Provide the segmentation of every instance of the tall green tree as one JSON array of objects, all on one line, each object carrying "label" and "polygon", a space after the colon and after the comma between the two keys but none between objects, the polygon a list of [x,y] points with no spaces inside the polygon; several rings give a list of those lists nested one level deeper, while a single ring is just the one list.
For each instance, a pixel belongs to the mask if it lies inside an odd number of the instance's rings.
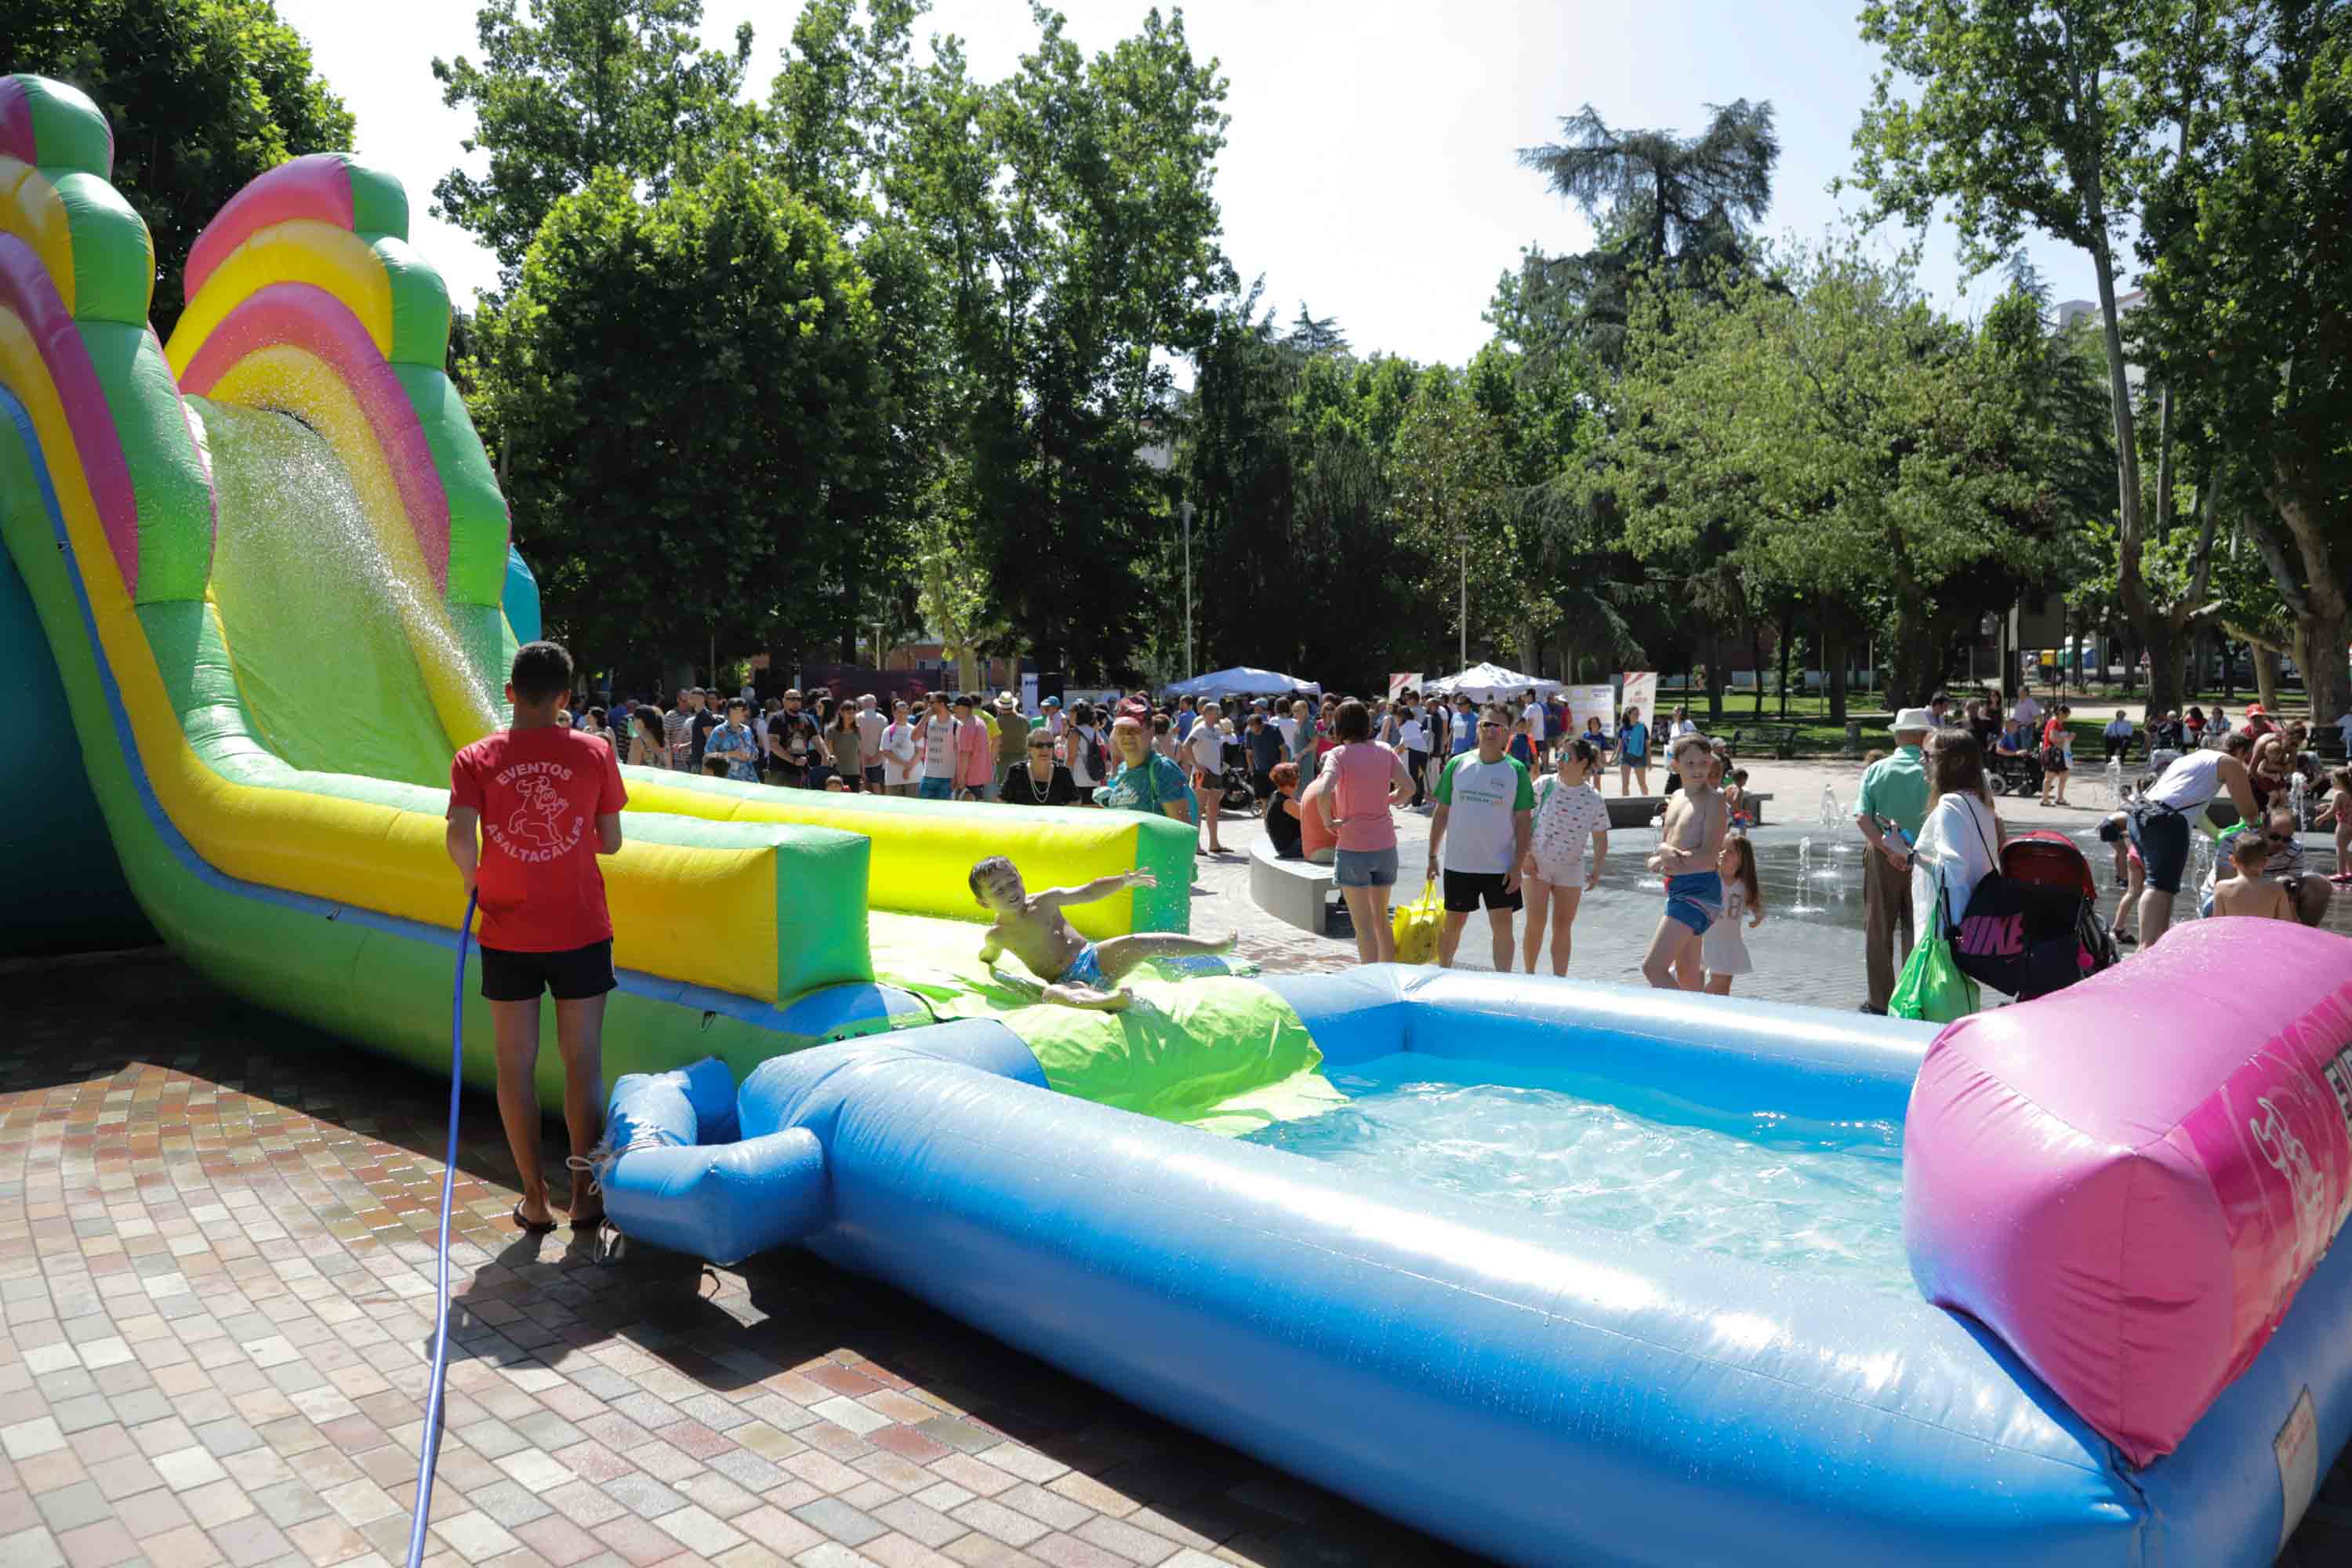
[{"label": "tall green tree", "polygon": [[2261,500],[2244,517],[2293,621],[2294,651],[2320,722],[2352,710],[2345,647],[2352,628],[2352,8],[2281,0],[2232,11],[2223,24],[2214,110],[2196,119],[2179,163],[2154,185],[2144,228],[2147,301],[2131,319],[2137,348],[2154,374],[2183,393],[2209,488],[2218,468],[2241,468]]},{"label": "tall green tree", "polygon": [[1422,564],[1417,602],[1428,615],[1441,605],[1456,636],[1453,654],[1465,667],[1471,640],[1501,640],[1528,616],[1530,597],[1516,529],[1507,448],[1500,422],[1476,400],[1462,374],[1439,366],[1425,374],[1395,436],[1390,468],[1390,510],[1402,543]]},{"label": "tall green tree", "polygon": [[0,71],[37,73],[68,81],[89,94],[113,127],[115,155],[112,179],[152,233],[159,275],[150,313],[158,334],[167,339],[182,312],[184,269],[189,247],[223,205],[255,176],[296,155],[352,147],[352,116],[315,71],[308,45],[267,0],[12,0],[0,25]]},{"label": "tall green tree", "polygon": [[1721,301],[1666,305],[1662,290],[1637,304],[1629,345],[1614,469],[1632,544],[1646,556],[1703,549],[1738,574],[1743,595],[1832,596],[1863,606],[1886,644],[1891,700],[1921,701],[1942,678],[1952,637],[1983,611],[1986,579],[2032,569],[2053,532],[2071,520],[2052,477],[2066,468],[2050,428],[2045,340],[2033,300],[2012,290],[1975,334],[1936,315],[1902,271],[1845,249],[1800,255],[1772,273],[1740,279]]},{"label": "tall green tree", "polygon": [[2081,248],[2092,262],[2109,385],[2117,503],[2117,594],[2150,659],[2149,712],[2179,705],[2182,607],[2151,595],[2144,563],[2153,516],[2143,492],[2140,447],[2117,300],[2118,253],[2158,145],[2161,124],[2136,71],[2159,70],[2184,46],[2175,0],[1872,0],[1861,12],[1862,37],[1885,50],[1885,65],[1855,136],[1856,182],[1874,198],[1877,212],[1923,227],[1939,206],[1949,204],[1969,261],[1983,267],[2013,251],[2029,227]]},{"label": "tall green tree", "polygon": [[1710,109],[1708,127],[1696,137],[1662,128],[1618,129],[1609,126],[1591,103],[1561,121],[1561,141],[1520,150],[1520,163],[1542,174],[1554,193],[1577,205],[1595,226],[1599,243],[1591,250],[1570,257],[1528,253],[1516,290],[1517,308],[1566,319],[1595,351],[1613,361],[1624,329],[1630,278],[1637,271],[1666,274],[1689,289],[1707,286],[1726,265],[1736,267],[1746,256],[1747,226],[1766,216],[1780,150],[1770,102],[1742,100]]},{"label": "tall green tree", "polygon": [[478,125],[461,148],[488,153],[486,174],[454,169],[434,187],[436,213],[480,237],[499,257],[505,286],[512,288],[541,223],[561,197],[584,188],[597,170],[614,169],[659,198],[675,180],[690,179],[748,143],[757,131],[756,115],[738,100],[753,43],[750,24],[740,25],[729,52],[701,47],[702,0],[489,0],[477,15],[479,58],[435,58],[432,68],[448,107],[473,110]]},{"label": "tall green tree", "polygon": [[950,439],[969,458],[967,507],[1014,637],[1041,662],[1078,672],[1123,672],[1143,641],[1146,606],[1165,604],[1164,584],[1145,595],[1136,574],[1168,521],[1167,489],[1138,456],[1167,420],[1172,388],[1164,355],[1188,353],[1211,330],[1211,300],[1230,278],[1215,242],[1221,219],[1210,186],[1224,132],[1223,84],[1213,62],[1194,59],[1180,16],[1149,11],[1139,32],[1089,58],[1068,37],[1060,15],[1036,5],[1037,45],[1004,83],[974,81],[958,44],[942,39],[909,92],[903,148],[883,182],[890,205],[930,250],[943,279],[951,372],[948,388]]},{"label": "tall green tree", "polygon": [[886,458],[890,392],[874,350],[877,328],[867,280],[821,213],[740,155],[648,203],[619,171],[605,169],[552,207],[525,258],[518,289],[503,310],[480,319],[479,405],[510,460],[508,490],[518,541],[539,570],[547,618],[593,659],[615,663],[632,655],[697,663],[715,640],[722,655],[765,647],[799,648],[840,629],[838,601],[879,565],[880,541],[844,521],[841,498],[869,487]]}]

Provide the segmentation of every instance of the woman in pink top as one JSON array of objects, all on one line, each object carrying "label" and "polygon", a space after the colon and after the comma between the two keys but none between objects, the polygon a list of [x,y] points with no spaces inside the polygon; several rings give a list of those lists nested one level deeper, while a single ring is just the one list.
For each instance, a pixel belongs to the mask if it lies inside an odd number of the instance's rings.
[{"label": "woman in pink top", "polygon": [[1390,893],[1398,877],[1397,838],[1390,809],[1410,799],[1413,784],[1403,762],[1396,752],[1371,741],[1371,715],[1364,703],[1352,700],[1339,706],[1335,727],[1339,744],[1325,760],[1320,774],[1327,782],[1316,807],[1336,833],[1335,882],[1341,889],[1354,924],[1360,963],[1394,962],[1395,949],[1389,912]]}]

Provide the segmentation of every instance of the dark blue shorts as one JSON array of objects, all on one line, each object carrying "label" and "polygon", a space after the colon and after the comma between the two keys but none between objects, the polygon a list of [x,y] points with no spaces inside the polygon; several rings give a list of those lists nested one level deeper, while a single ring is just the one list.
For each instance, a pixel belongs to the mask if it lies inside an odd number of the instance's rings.
[{"label": "dark blue shorts", "polygon": [[1695,935],[1703,935],[1720,916],[1724,892],[1720,875],[1713,870],[1681,874],[1667,879],[1665,916],[1687,926]]},{"label": "dark blue shorts", "polygon": [[2177,896],[2189,860],[2191,827],[2188,816],[2164,807],[2133,811],[2126,819],[2131,844],[2140,851],[2147,888]]}]

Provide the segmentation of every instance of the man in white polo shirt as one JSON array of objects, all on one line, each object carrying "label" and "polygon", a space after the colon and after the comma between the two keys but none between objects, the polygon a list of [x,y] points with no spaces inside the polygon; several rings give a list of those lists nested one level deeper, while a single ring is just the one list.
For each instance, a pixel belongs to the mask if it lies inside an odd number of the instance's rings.
[{"label": "man in white polo shirt", "polygon": [[1443,887],[1445,916],[1439,944],[1439,963],[1451,968],[1468,915],[1483,903],[1490,921],[1495,971],[1507,973],[1511,970],[1513,917],[1522,905],[1518,874],[1530,848],[1534,793],[1528,769],[1505,752],[1509,721],[1506,708],[1495,704],[1478,716],[1475,750],[1458,753],[1448,762],[1436,787],[1426,876],[1433,881],[1439,874],[1441,847],[1444,847]]}]

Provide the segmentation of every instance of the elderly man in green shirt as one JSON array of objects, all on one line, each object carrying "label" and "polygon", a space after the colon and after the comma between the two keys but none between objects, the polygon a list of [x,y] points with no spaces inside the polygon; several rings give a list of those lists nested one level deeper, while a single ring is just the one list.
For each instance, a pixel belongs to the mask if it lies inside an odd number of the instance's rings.
[{"label": "elderly man in green shirt", "polygon": [[[1929,787],[1921,748],[1935,721],[1927,708],[1902,709],[1891,726],[1898,749],[1865,770],[1856,801],[1856,822],[1871,847],[1863,866],[1868,998],[1861,1011],[1885,1015],[1902,963],[1894,952],[1895,927],[1901,923],[1905,960],[1915,942],[1909,844],[1916,841],[1929,802]],[[1903,836],[1900,844],[1882,828],[1882,818],[1892,822]]]}]

